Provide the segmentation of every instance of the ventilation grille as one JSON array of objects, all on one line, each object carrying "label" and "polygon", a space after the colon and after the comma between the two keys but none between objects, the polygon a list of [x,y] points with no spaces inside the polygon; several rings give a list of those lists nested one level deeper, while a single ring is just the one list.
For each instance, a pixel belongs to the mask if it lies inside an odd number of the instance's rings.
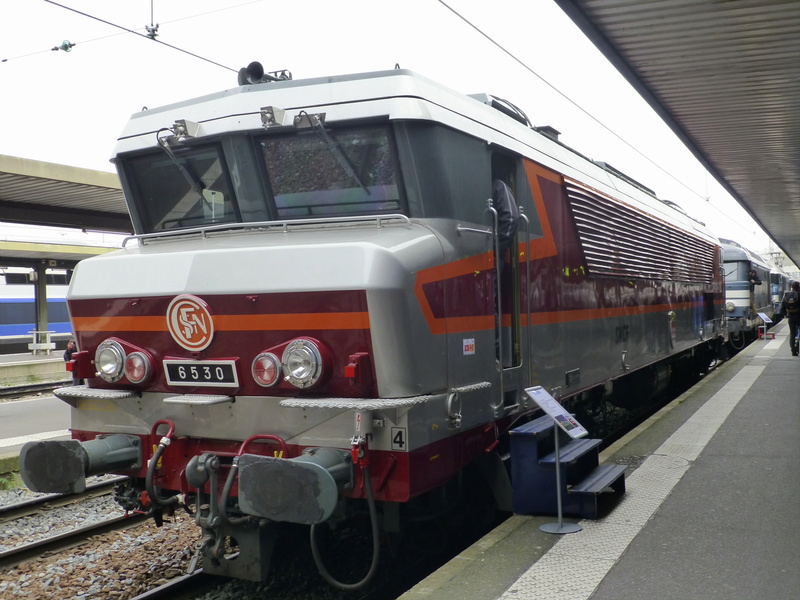
[{"label": "ventilation grille", "polygon": [[714,245],[646,214],[611,200],[572,181],[565,181],[572,214],[574,216],[589,275],[709,283],[713,280],[714,259],[716,251]]}]

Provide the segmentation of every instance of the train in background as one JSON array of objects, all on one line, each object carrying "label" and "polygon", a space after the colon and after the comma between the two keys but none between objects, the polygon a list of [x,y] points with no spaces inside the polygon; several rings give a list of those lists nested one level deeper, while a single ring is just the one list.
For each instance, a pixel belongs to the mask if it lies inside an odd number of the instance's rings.
[{"label": "train in background", "polygon": [[773,266],[770,272],[770,287],[771,299],[775,312],[774,323],[780,322],[785,316],[782,312],[781,304],[784,294],[790,290],[791,283],[794,279],[782,268],[777,266]]},{"label": "train in background", "polygon": [[[0,353],[7,354],[29,352],[28,344],[32,342],[32,331],[36,330],[36,310],[34,288],[36,270],[20,267],[0,267]],[[50,339],[60,347],[64,347],[72,335],[72,325],[69,318],[66,299],[70,275],[69,271],[56,269],[47,271],[47,298],[48,330],[52,332]]]},{"label": "train in background", "polygon": [[728,332],[731,346],[736,349],[741,349],[757,337],[758,327],[766,324],[761,315],[767,316],[770,325],[775,322],[776,313],[771,286],[771,273],[773,266],[758,254],[746,248],[737,242],[725,238],[721,239],[724,266],[725,288],[725,306]]},{"label": "train in background", "polygon": [[[204,535],[200,553],[203,571],[258,581],[267,576],[272,548],[283,524],[308,525],[314,559],[325,580],[346,590],[362,587],[373,577],[385,537],[401,536],[409,522],[435,524],[486,489],[486,501],[503,510],[511,509],[509,431],[537,415],[526,389],[539,385],[572,410],[599,414],[607,402],[634,410],[647,406],[677,378],[703,373],[726,341],[722,247],[704,225],[661,201],[649,189],[605,163],[593,162],[560,142],[554,128],[533,126],[514,104],[486,94],[464,96],[405,69],[295,81],[285,72],[267,73],[255,62],[240,72],[240,87],[134,115],[118,140],[114,159],[136,231],[121,250],[79,262],[66,297],[80,349],[70,367],[88,383],[55,391],[72,409],[72,440],[27,443],[20,456],[22,478],[34,491],[80,491],[91,473],[121,473],[131,477],[114,492],[125,509],[150,512],[156,519],[186,505]],[[372,555],[359,582],[341,582],[331,576],[317,547],[321,527],[336,537],[340,523],[361,517],[372,526]],[[499,180],[513,194],[513,204],[491,199]]]}]

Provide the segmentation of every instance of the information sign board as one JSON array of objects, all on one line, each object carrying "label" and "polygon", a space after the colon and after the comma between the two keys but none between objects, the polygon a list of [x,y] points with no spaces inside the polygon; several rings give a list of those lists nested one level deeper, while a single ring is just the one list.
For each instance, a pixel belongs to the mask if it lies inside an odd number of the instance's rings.
[{"label": "information sign board", "polygon": [[557,423],[561,429],[567,433],[572,439],[577,439],[588,435],[588,431],[559,403],[541,386],[534,386],[525,390],[529,397]]}]

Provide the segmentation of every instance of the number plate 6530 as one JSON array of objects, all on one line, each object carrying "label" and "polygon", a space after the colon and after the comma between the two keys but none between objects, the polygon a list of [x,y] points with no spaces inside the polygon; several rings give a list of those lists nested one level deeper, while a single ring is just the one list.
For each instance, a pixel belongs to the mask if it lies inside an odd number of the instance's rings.
[{"label": "number plate 6530", "polygon": [[169,385],[178,386],[210,386],[227,387],[238,386],[238,379],[234,360],[185,361],[173,360],[164,360],[163,363],[167,381]]}]

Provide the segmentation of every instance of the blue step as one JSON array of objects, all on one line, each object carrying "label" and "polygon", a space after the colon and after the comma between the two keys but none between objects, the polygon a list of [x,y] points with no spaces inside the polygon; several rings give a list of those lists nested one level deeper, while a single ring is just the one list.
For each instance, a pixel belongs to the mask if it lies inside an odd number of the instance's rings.
[{"label": "blue step", "polygon": [[568,493],[576,497],[579,514],[583,517],[597,519],[603,505],[610,502],[611,497],[615,499],[625,494],[625,484],[624,473],[626,469],[626,465],[603,465],[598,467],[583,480],[569,489]]},{"label": "blue step", "polygon": [[626,465],[603,465],[598,467],[578,484],[574,485],[569,489],[569,493],[576,493],[599,494],[612,487],[619,478],[622,480],[622,491],[624,491],[624,473],[626,469]]},{"label": "blue step", "polygon": [[[572,464],[586,454],[597,448],[603,441],[599,439],[582,438],[582,439],[573,440],[564,445],[559,447],[559,462],[562,464]],[[540,458],[539,462],[543,464],[555,464],[556,455],[554,451]]]},{"label": "blue step", "polygon": [[511,430],[511,468],[513,492],[513,511],[518,514],[532,514],[555,515],[558,511],[558,497],[556,481],[555,435],[559,435],[559,464],[561,491],[561,507],[564,515],[597,518],[602,508],[625,493],[624,465],[599,465],[599,450],[602,440],[589,438],[573,439],[556,427],[552,417],[544,416]]}]

